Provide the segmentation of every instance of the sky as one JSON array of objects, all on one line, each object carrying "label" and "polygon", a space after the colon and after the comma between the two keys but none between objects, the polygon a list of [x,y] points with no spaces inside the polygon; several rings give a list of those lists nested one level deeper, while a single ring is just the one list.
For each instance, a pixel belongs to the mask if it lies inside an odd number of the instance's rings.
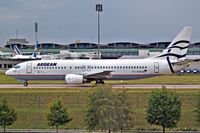
[{"label": "sky", "polygon": [[103,12],[100,13],[100,43],[123,42],[130,42],[147,43],[161,41],[172,41],[175,36],[179,33],[184,26],[191,26],[193,29],[193,33],[191,42],[196,42],[200,41],[200,0],[0,0],[0,46],[2,46],[11,38],[16,38],[16,30],[18,30],[18,38],[26,38],[30,43],[34,43],[35,41],[34,23],[38,22],[38,41],[42,43],[46,42],[61,43],[67,43],[65,44],[74,43],[77,39],[81,42],[90,42],[97,43],[97,13],[94,6],[98,3],[103,4]]}]

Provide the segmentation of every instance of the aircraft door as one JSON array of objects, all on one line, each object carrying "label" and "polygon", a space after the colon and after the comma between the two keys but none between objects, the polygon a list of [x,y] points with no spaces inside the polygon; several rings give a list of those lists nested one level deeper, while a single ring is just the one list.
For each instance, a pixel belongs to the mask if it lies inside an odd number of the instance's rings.
[{"label": "aircraft door", "polygon": [[26,67],[27,73],[32,73],[32,63],[27,63],[27,69]]},{"label": "aircraft door", "polygon": [[159,73],[159,62],[154,62],[154,73]]}]

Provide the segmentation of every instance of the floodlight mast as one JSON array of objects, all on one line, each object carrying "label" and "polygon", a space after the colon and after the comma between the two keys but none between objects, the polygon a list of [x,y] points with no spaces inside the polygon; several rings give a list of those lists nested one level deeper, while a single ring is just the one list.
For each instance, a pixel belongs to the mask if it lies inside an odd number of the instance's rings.
[{"label": "floodlight mast", "polygon": [[98,15],[98,19],[97,17],[98,21],[97,19],[98,23],[98,31],[97,34],[98,32],[97,38],[98,36],[98,58],[100,58],[100,45],[99,47],[100,43],[100,12],[103,12],[103,9],[102,4],[98,4],[100,3],[96,4],[96,11]]},{"label": "floodlight mast", "polygon": [[38,39],[37,41],[38,28],[38,24],[39,23],[35,22],[35,42],[36,46],[37,44]]}]

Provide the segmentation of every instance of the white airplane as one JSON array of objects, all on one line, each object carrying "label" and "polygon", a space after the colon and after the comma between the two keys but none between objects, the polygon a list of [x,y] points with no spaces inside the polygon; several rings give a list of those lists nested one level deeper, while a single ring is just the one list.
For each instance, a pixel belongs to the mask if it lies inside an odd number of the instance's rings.
[{"label": "white airplane", "polygon": [[33,55],[23,55],[17,46],[18,45],[14,45],[13,50],[13,52],[14,56],[12,57],[7,58],[10,59],[14,59],[29,60],[41,60],[39,59],[46,60],[54,59],[58,58],[57,59],[62,56],[62,54],[58,54],[44,55],[38,55],[36,54],[36,50],[38,46],[36,45],[32,54]]},{"label": "white airplane", "polygon": [[191,36],[192,32],[192,27],[185,27],[179,34],[171,43],[162,53],[156,56],[148,58],[142,59],[120,59],[104,60],[100,59],[96,60],[78,60],[80,59],[74,60],[41,60],[29,61],[21,63],[10,69],[5,72],[5,74],[13,77],[24,82],[24,86],[28,86],[28,80],[65,80],[67,84],[78,84],[87,83],[92,81],[96,81],[96,83],[104,83],[104,80],[125,80],[139,79],[166,74],[170,74],[187,67],[189,65],[189,61],[186,61],[185,58],[190,41]]},{"label": "white airplane", "polygon": [[32,59],[32,60],[36,59],[40,59],[43,57],[41,56],[36,55],[36,53],[35,48],[32,55],[22,55],[22,54],[17,46],[18,45],[14,45],[13,49],[14,51],[14,56],[13,57],[9,57],[9,59],[20,59],[25,60]]}]

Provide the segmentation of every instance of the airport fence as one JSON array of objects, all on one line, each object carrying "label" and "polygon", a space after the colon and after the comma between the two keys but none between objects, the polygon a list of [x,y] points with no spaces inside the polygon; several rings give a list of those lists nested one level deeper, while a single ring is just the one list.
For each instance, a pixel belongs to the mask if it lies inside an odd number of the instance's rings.
[{"label": "airport fence", "polygon": [[[16,124],[11,128],[36,128],[34,127],[41,128],[47,128],[46,114],[49,106],[56,98],[62,101],[67,109],[70,115],[73,119],[68,128],[73,129],[84,129],[85,127],[84,118],[85,114],[84,114],[87,107],[88,100],[88,96],[92,91],[76,91],[72,90],[65,92],[50,92],[53,90],[41,90],[38,92],[32,92],[32,90],[20,90],[16,89],[16,91],[9,92],[5,91],[6,92],[0,92],[0,99],[5,98],[7,99],[9,105],[16,109],[18,115],[18,119]],[[129,104],[130,104],[134,114],[134,122],[135,128],[148,128],[152,126],[146,123],[146,108],[148,104],[148,98],[151,91],[147,90],[140,91],[139,89],[135,91],[127,91],[127,96]],[[182,114],[183,116],[180,121],[178,127],[181,128],[185,127],[189,128],[194,127],[196,128],[195,117],[193,111],[192,111],[196,103],[197,91],[193,92],[192,88],[191,91],[186,91],[177,92],[180,97],[181,97],[182,101]]]},{"label": "airport fence", "polygon": [[[0,93],[0,99],[5,98],[6,98],[9,104],[10,105],[17,108],[30,108],[28,107],[35,108],[44,108],[48,107],[51,103],[57,99],[57,100],[61,100],[66,107],[80,108],[81,107],[85,108],[87,107],[88,99],[88,93],[85,93],[79,92],[77,93],[33,93],[35,94],[29,93],[17,93],[15,94],[11,93],[5,94],[7,93]],[[135,92],[133,93],[129,93],[127,94],[127,98],[129,103],[133,109],[143,109],[147,107],[148,103],[148,98],[150,94],[149,92],[147,93],[139,93]],[[186,109],[190,109],[194,107],[196,103],[196,101],[195,103],[197,97],[196,94],[185,93],[181,93],[179,94],[182,100],[182,108]]]},{"label": "airport fence", "polygon": [[74,96],[64,95],[66,94],[58,95],[52,95],[44,94],[46,95],[38,94],[2,94],[1,92],[0,97],[0,99],[5,98],[6,98],[9,104],[10,105],[17,108],[19,107],[20,108],[34,107],[39,108],[44,108],[48,107],[51,103],[57,99],[57,100],[61,100],[66,107],[83,107],[87,105],[87,101],[85,97],[78,95]]}]

